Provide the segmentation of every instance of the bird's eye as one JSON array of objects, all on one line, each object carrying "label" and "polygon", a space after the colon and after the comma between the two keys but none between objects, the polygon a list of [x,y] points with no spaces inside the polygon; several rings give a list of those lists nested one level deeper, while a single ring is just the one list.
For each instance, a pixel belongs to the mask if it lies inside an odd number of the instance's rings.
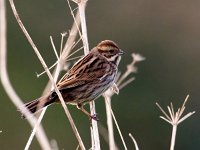
[{"label": "bird's eye", "polygon": [[113,49],[108,51],[111,53],[115,52],[114,51]]}]

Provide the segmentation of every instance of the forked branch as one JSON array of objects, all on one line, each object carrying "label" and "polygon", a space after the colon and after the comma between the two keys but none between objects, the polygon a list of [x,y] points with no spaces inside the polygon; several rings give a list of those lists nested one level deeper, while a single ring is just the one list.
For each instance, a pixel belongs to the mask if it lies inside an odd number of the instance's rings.
[{"label": "forked branch", "polygon": [[[18,95],[16,93],[10,82],[10,81],[7,69],[7,49],[6,44],[7,46],[6,39],[6,26],[5,5],[4,0],[0,0],[0,23],[1,21],[0,28],[0,76],[2,84],[11,101],[12,101],[17,108],[18,109],[23,109],[21,106],[23,105],[22,101]],[[38,129],[36,136],[40,145],[42,149],[50,150],[51,148],[45,133],[42,127],[43,126],[39,126]],[[36,121],[35,117],[30,114],[28,111],[25,115],[27,116],[31,116],[33,117],[27,117],[27,120],[33,128],[36,122]]]},{"label": "forked branch", "polygon": [[182,108],[178,108],[177,112],[174,111],[174,108],[172,103],[170,103],[170,106],[167,106],[168,112],[170,114],[167,114],[167,112],[165,112],[161,106],[157,103],[156,104],[161,111],[164,115],[165,116],[160,116],[160,118],[171,124],[173,128],[172,127],[172,132],[171,143],[170,150],[174,150],[175,144],[176,134],[178,125],[186,119],[195,113],[195,111],[187,113],[187,114],[182,117],[182,115],[186,107],[185,105],[189,97],[189,95],[186,96],[188,97],[186,97],[184,102],[181,107]]},{"label": "forked branch", "polygon": [[24,26],[16,10],[15,6],[13,2],[13,0],[9,0],[13,11],[14,15],[15,16],[18,23],[25,35],[32,47],[41,63],[49,78],[55,91],[57,94],[60,100],[66,114],[69,120],[73,130],[75,134],[81,148],[82,149],[84,150],[85,148],[78,132],[72,118],[66,105],[62,97],[62,96],[57,87],[53,77],[52,76],[46,64],[38,50],[36,46],[32,40],[30,36]]},{"label": "forked branch", "polygon": [[[87,1],[85,0],[77,0],[73,2],[77,3],[80,16],[81,24],[81,30],[82,32],[81,37],[83,42],[84,52],[86,56],[89,52],[89,48],[87,32],[86,20],[85,13],[85,8],[87,4]],[[91,134],[92,145],[92,149],[99,150],[100,150],[100,145],[99,134],[98,130],[97,121],[96,121],[92,119]],[[95,106],[95,102],[93,101],[91,102],[90,103],[90,107],[91,115],[97,114],[96,113]]]}]

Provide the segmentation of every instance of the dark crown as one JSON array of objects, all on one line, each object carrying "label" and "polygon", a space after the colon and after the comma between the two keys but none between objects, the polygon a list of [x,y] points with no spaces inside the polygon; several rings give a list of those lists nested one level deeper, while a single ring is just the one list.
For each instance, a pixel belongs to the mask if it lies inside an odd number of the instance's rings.
[{"label": "dark crown", "polygon": [[98,50],[99,49],[104,50],[116,49],[120,49],[119,48],[116,43],[110,40],[105,40],[101,42],[97,45]]}]

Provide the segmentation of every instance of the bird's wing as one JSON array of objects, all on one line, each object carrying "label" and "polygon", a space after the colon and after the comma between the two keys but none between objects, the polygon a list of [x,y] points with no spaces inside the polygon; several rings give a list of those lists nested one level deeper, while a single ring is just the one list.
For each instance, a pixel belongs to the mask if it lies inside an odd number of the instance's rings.
[{"label": "bird's wing", "polygon": [[[89,53],[89,54],[75,64],[69,71],[66,75],[64,75],[62,79],[57,83],[58,88],[70,88],[78,86],[85,84],[90,81],[95,80],[101,80],[105,77],[107,70],[104,60],[97,57],[93,57],[93,54]],[[98,61],[99,67],[98,65],[94,67],[92,63],[92,62],[96,62],[97,63],[96,61]],[[99,60],[96,60],[97,59]]]}]

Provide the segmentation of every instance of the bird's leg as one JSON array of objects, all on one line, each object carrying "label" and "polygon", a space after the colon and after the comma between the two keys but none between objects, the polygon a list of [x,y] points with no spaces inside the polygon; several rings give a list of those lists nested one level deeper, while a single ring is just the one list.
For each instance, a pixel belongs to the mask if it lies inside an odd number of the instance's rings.
[{"label": "bird's leg", "polygon": [[84,109],[83,105],[81,104],[77,104],[77,108],[81,110],[82,112],[88,116],[90,120],[93,119],[97,121],[100,120],[98,119],[96,114],[92,115]]}]

